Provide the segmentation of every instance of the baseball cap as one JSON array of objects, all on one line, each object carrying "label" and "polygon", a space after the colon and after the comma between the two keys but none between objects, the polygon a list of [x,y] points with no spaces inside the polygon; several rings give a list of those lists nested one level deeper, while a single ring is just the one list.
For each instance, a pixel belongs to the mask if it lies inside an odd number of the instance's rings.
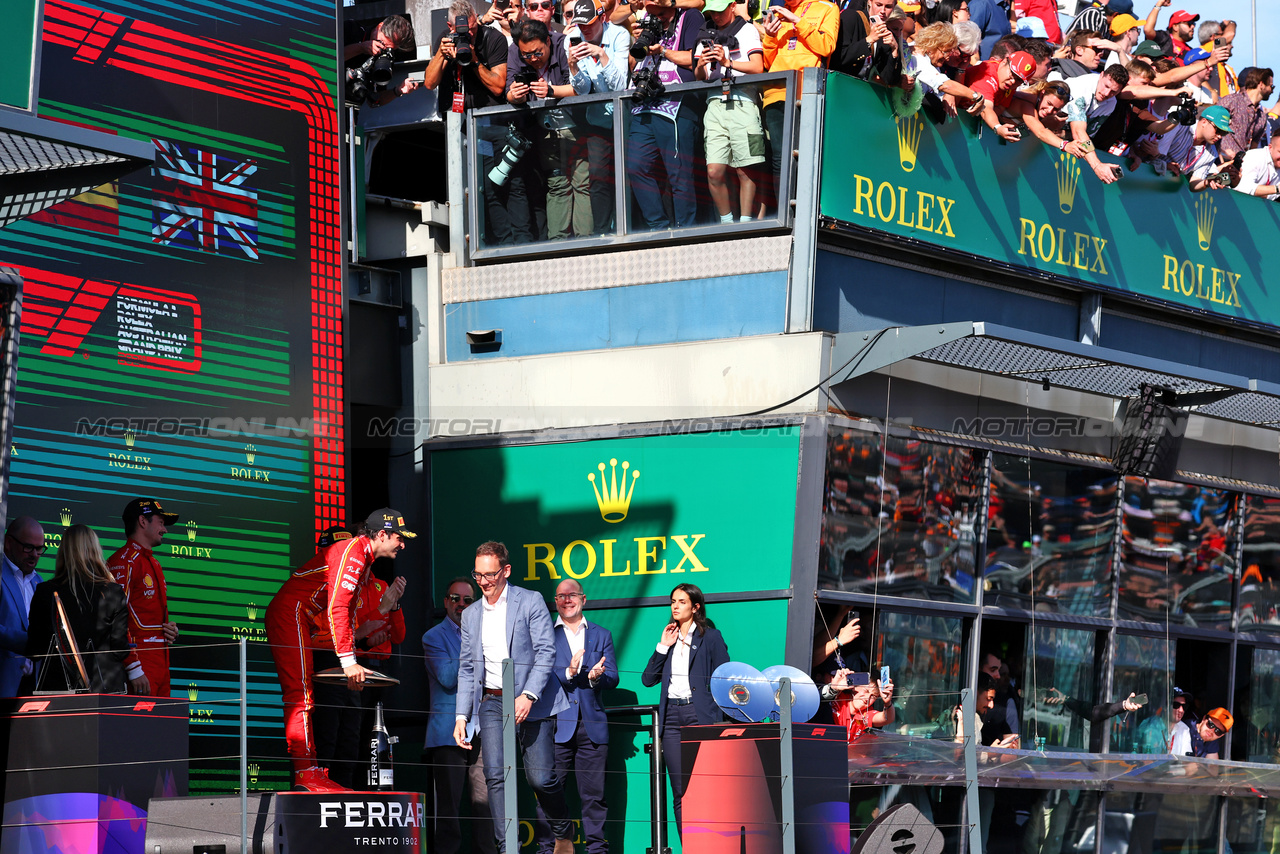
[{"label": "baseball cap", "polygon": [[899,0],[896,7],[909,14],[915,14],[921,11],[921,2],[912,2],[909,0]]},{"label": "baseball cap", "polygon": [[337,542],[343,540],[348,540],[352,538],[351,534],[344,526],[338,525],[334,525],[325,529],[319,536],[317,540],[317,550],[322,550],[327,548]]},{"label": "baseball cap", "polygon": [[399,511],[391,508],[383,508],[372,512],[364,524],[368,532],[372,535],[381,530],[391,533],[396,533],[406,538],[413,538],[418,535],[406,528],[403,516]]},{"label": "baseball cap", "polygon": [[1208,712],[1204,718],[1215,721],[1221,728],[1225,732],[1229,731],[1233,725],[1234,719],[1231,713],[1224,708],[1218,707]]},{"label": "baseball cap", "polygon": [[1184,10],[1179,10],[1172,15],[1170,19],[1170,25],[1186,22],[1194,22],[1198,20],[1200,16],[1198,14],[1194,15]]},{"label": "baseball cap", "polygon": [[1186,52],[1182,57],[1181,61],[1184,66],[1197,61],[1209,58],[1209,52],[1201,48],[1196,48]]},{"label": "baseball cap", "polygon": [[1130,29],[1141,27],[1142,23],[1135,17],[1129,14],[1118,14],[1110,21],[1110,31],[1113,36],[1118,36],[1128,32]]},{"label": "baseball cap", "polygon": [[179,519],[178,513],[165,512],[159,502],[154,499],[146,498],[136,498],[127,505],[122,514],[122,519],[127,530],[131,530],[134,523],[141,517],[160,516],[166,525],[175,524]]},{"label": "baseball cap", "polygon": [[1217,128],[1226,133],[1230,133],[1232,129],[1229,110],[1219,105],[1213,105],[1208,107],[1201,113],[1200,118],[1208,121]]},{"label": "baseball cap", "polygon": [[1033,16],[1029,16],[1018,19],[1015,24],[1015,33],[1026,38],[1037,38],[1048,39],[1048,34],[1045,25],[1041,18]]},{"label": "baseball cap", "polygon": [[600,19],[603,14],[603,4],[596,0],[575,0],[568,8],[569,12],[566,18],[566,23],[591,24]]},{"label": "baseball cap", "polygon": [[1144,56],[1154,58],[1160,58],[1168,55],[1168,51],[1163,47],[1157,41],[1148,39],[1143,41],[1136,46],[1133,52],[1135,56]]},{"label": "baseball cap", "polygon": [[1030,54],[1024,51],[1016,51],[1007,58],[1014,75],[1024,82],[1030,79],[1036,70],[1036,62]]},{"label": "baseball cap", "polygon": [[1111,0],[1106,6],[1108,11],[1118,14],[1132,14],[1133,10],[1133,4],[1132,0]]}]

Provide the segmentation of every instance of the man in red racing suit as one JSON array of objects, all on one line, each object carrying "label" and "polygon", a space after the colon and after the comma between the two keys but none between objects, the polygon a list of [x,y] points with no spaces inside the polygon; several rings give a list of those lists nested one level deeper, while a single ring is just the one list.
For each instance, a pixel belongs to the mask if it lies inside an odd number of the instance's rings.
[{"label": "man in red racing suit", "polygon": [[178,514],[165,512],[157,500],[138,498],[128,504],[122,514],[123,527],[128,541],[107,562],[116,580],[124,589],[128,610],[128,633],[133,650],[125,661],[131,688],[135,693],[170,698],[169,646],[179,635],[177,624],[169,620],[166,581],[152,551],[162,543],[168,526],[178,521]]},{"label": "man in red racing suit", "polygon": [[328,791],[326,770],[317,765],[312,713],[314,706],[312,643],[313,624],[308,611],[312,598],[325,587],[327,572],[326,554],[335,543],[352,540],[351,533],[341,526],[330,526],[317,539],[317,554],[292,572],[266,608],[265,622],[267,637],[281,685],[286,743],[293,765],[295,785],[309,791]]}]

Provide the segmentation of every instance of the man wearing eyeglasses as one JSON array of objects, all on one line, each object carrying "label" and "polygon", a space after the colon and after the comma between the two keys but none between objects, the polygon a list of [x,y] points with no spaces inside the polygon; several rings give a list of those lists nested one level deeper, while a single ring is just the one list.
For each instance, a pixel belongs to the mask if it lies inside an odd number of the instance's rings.
[{"label": "man wearing eyeglasses", "polygon": [[[496,850],[492,833],[486,822],[490,819],[488,796],[478,750],[467,750],[457,745],[453,737],[460,658],[462,613],[474,602],[477,595],[471,579],[459,576],[450,582],[443,600],[445,619],[423,634],[422,641],[430,694],[429,712],[423,761],[429,768],[434,789],[435,825],[433,835],[436,854],[456,854],[461,848],[460,806],[469,789],[474,821],[471,826],[474,850],[489,854]],[[473,747],[476,737],[473,730],[471,734]]]},{"label": "man wearing eyeglasses", "polygon": [[[582,807],[582,826],[588,854],[606,854],[608,848],[604,833],[607,805],[604,798],[608,735],[608,721],[601,699],[602,692],[617,686],[619,680],[612,636],[608,629],[587,621],[582,612],[587,599],[584,589],[578,580],[566,579],[557,586],[554,599],[558,617],[555,625],[556,673],[571,706],[557,715],[555,738],[555,773],[562,786],[570,769],[574,770]],[[550,829],[539,805],[537,829],[539,854],[552,854]]]},{"label": "man wearing eyeglasses", "polygon": [[1230,730],[1234,722],[1233,716],[1224,708],[1219,707],[1211,710],[1199,721],[1184,729],[1176,730],[1170,746],[1170,753],[1178,757],[1187,756],[1201,758],[1223,758],[1221,752],[1221,740]]},{"label": "man wearing eyeglasses", "polygon": [[33,663],[22,655],[26,648],[30,604],[35,588],[43,579],[35,571],[36,564],[45,550],[43,529],[34,518],[23,516],[13,520],[6,531],[3,552],[3,595],[0,599],[0,645],[4,646],[0,654],[0,697],[18,696],[23,678],[33,673]]},{"label": "man wearing eyeglasses", "polygon": [[556,657],[553,627],[545,602],[538,593],[506,583],[512,571],[506,547],[500,542],[486,542],[477,548],[473,575],[482,593],[481,607],[469,608],[463,613],[454,740],[459,747],[472,750],[468,723],[478,721],[482,739],[481,751],[498,849],[505,852],[504,758],[503,753],[503,660],[510,658],[514,665],[514,718],[517,728],[516,738],[524,758],[526,777],[555,835],[554,854],[573,854],[574,830],[561,782],[555,774],[555,716],[570,707],[558,679],[553,677]]}]

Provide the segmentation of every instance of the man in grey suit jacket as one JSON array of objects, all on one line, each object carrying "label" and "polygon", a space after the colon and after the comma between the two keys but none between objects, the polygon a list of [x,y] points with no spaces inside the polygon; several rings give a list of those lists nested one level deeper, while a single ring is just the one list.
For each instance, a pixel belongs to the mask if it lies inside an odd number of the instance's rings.
[{"label": "man in grey suit jacket", "polygon": [[506,821],[504,795],[502,720],[502,661],[510,657],[514,664],[514,710],[518,743],[524,758],[526,777],[555,835],[554,854],[572,854],[575,833],[560,780],[555,773],[555,715],[569,706],[558,679],[552,678],[555,656],[553,625],[546,604],[539,594],[507,583],[511,570],[506,547],[499,542],[485,542],[477,550],[473,575],[481,590],[483,600],[463,612],[454,740],[462,748],[471,749],[466,730],[469,719],[478,719],[481,736],[481,751],[499,852],[505,850]]},{"label": "man in grey suit jacket", "polygon": [[0,594],[0,698],[17,696],[25,676],[32,676],[34,664],[25,657],[29,619],[30,602],[36,587],[43,579],[34,569],[45,549],[43,528],[34,518],[23,516],[13,520],[7,528],[4,539]]}]

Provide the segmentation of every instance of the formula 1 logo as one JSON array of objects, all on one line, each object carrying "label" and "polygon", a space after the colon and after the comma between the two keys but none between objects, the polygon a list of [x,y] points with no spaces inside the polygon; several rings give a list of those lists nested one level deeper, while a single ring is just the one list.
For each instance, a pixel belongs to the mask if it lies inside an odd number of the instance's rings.
[{"label": "formula 1 logo", "polygon": [[27,701],[18,710],[18,714],[40,712],[45,711],[49,705],[49,701]]}]

